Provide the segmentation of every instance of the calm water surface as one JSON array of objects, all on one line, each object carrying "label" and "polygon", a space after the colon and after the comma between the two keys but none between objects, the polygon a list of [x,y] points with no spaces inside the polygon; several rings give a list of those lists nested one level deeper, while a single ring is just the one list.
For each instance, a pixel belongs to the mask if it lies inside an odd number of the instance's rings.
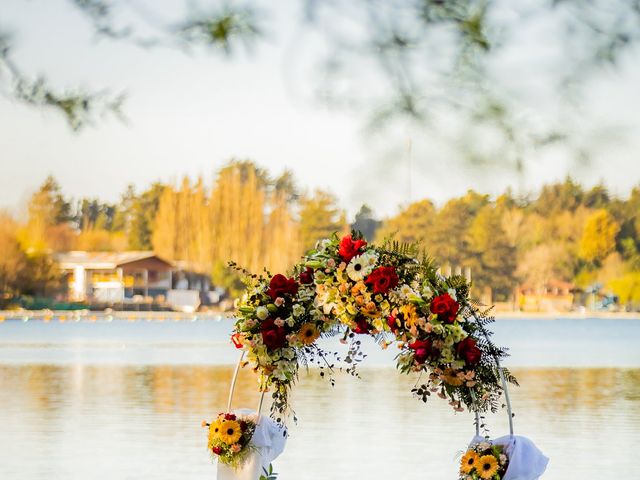
[{"label": "calm water surface", "polygon": [[[170,322],[52,323],[8,321],[0,324],[0,480],[70,479],[141,479],[168,480],[215,479],[215,470],[204,448],[205,434],[199,423],[224,407],[236,352],[226,341],[229,322]],[[513,391],[516,432],[530,436],[552,460],[543,479],[637,479],[635,453],[640,441],[640,320],[516,320],[496,323],[496,340],[512,347],[511,364],[522,386]],[[436,400],[426,406],[410,396],[411,379],[397,374],[391,365],[392,353],[369,348],[371,356],[360,380],[340,376],[334,389],[313,372],[303,377],[293,400],[300,422],[293,426],[286,450],[274,464],[282,479],[457,479],[456,455],[474,434],[471,414],[453,414],[444,402]],[[237,407],[256,405],[255,378],[243,371],[238,388]],[[488,417],[492,434],[499,436],[507,431],[506,413]]]}]

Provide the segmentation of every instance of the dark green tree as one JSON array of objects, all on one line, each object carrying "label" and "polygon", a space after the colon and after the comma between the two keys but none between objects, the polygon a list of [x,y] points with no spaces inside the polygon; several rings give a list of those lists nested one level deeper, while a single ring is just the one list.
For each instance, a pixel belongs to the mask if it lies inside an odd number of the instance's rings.
[{"label": "dark green tree", "polygon": [[367,205],[363,204],[355,216],[354,221],[351,225],[351,229],[354,230],[360,231],[368,241],[373,241],[380,226],[381,222],[375,218],[373,210]]},{"label": "dark green tree", "polygon": [[130,220],[127,233],[129,248],[133,250],[148,250],[152,249],[152,235],[156,216],[160,199],[165,187],[163,184],[157,182],[152,184],[149,188],[136,197],[131,206],[131,210],[128,215]]}]

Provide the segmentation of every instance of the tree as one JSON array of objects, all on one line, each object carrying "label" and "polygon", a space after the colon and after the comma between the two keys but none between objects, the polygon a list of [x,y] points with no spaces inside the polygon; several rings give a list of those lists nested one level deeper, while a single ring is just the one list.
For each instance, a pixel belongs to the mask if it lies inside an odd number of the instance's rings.
[{"label": "tree", "polygon": [[464,197],[449,200],[437,214],[432,230],[427,243],[433,256],[442,264],[447,264],[455,266],[463,266],[472,256],[469,246],[469,239],[467,232],[476,213],[489,202],[488,196],[479,194],[470,190]]},{"label": "tree", "polygon": [[60,186],[52,176],[48,176],[44,182],[40,187],[31,197],[28,204],[28,220],[26,225],[21,234],[21,242],[26,251],[31,252],[47,252],[51,247],[48,234],[51,228],[69,221],[71,217],[70,212],[70,204],[63,196]]},{"label": "tree", "polygon": [[277,272],[285,272],[298,260],[302,252],[300,245],[300,233],[299,226],[293,217],[290,204],[287,201],[287,196],[286,191],[280,190],[275,192],[272,201],[271,211],[268,218],[265,230],[265,243],[268,247],[265,251],[265,264],[270,271]]},{"label": "tree", "polygon": [[166,186],[163,190],[159,200],[158,208],[154,222],[154,229],[152,235],[152,242],[153,250],[161,257],[167,260],[175,260],[177,255],[176,248],[176,233],[177,227],[176,220],[177,200],[175,192],[171,186]]},{"label": "tree", "polygon": [[[18,223],[5,211],[0,211],[0,252],[3,252],[0,256],[0,294],[13,294],[17,292],[19,288],[19,282],[27,263],[27,258],[25,254],[22,250],[16,234],[18,230]],[[0,296],[1,301],[2,295]]]},{"label": "tree", "polygon": [[468,244],[471,255],[469,262],[473,270],[473,284],[481,289],[491,289],[494,297],[503,300],[507,299],[515,285],[516,257],[516,250],[510,243],[502,227],[502,221],[499,214],[493,205],[486,205],[478,211],[468,230]]},{"label": "tree", "polygon": [[632,271],[625,274],[621,277],[611,280],[607,285],[619,299],[620,304],[631,307],[635,304],[640,304],[640,272],[636,271]]},{"label": "tree", "polygon": [[396,240],[409,243],[420,242],[426,245],[430,245],[430,240],[431,230],[434,224],[436,213],[433,203],[429,200],[423,200],[411,204],[394,217],[384,221],[377,232],[376,239],[379,242],[392,237]]},{"label": "tree", "polygon": [[557,183],[544,186],[533,206],[536,212],[542,215],[548,216],[563,210],[575,211],[584,201],[584,193],[582,187],[568,176],[563,183]]},{"label": "tree", "polygon": [[566,243],[555,241],[540,244],[524,251],[518,262],[516,276],[519,281],[530,288],[541,289],[552,280],[560,280],[568,282],[573,281],[577,268],[575,256]]},{"label": "tree", "polygon": [[153,223],[156,216],[161,196],[165,188],[163,184],[155,182],[132,202],[130,215],[128,214],[130,221],[128,233],[128,244],[130,249],[135,250],[148,250],[152,248],[152,234],[154,226]]},{"label": "tree", "polygon": [[579,248],[579,254],[581,258],[588,262],[599,265],[605,257],[615,249],[616,245],[616,237],[620,229],[619,225],[611,215],[605,209],[598,209],[587,220],[584,229]]},{"label": "tree", "polygon": [[341,232],[345,230],[346,224],[345,214],[338,206],[337,198],[328,192],[318,189],[310,196],[303,197],[300,202],[300,235],[303,252],[311,249],[319,239],[331,236],[334,232]]},{"label": "tree", "polygon": [[363,234],[364,238],[369,241],[373,241],[380,226],[381,222],[376,219],[371,208],[367,205],[363,204],[355,216],[354,221],[351,225],[351,229],[359,231]]}]

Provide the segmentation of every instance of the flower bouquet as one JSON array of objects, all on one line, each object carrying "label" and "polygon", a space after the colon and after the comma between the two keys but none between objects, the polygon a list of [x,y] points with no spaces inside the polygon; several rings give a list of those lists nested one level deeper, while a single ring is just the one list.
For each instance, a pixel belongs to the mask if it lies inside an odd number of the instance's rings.
[{"label": "flower bouquet", "polygon": [[475,435],[468,449],[461,458],[459,480],[537,480],[545,471],[549,460],[528,437],[511,434],[492,440]]},{"label": "flower bouquet", "polygon": [[493,445],[486,441],[484,441],[471,446],[461,459],[459,480],[502,480],[507,469],[509,461],[502,445]]},{"label": "flower bouquet", "polygon": [[213,458],[217,458],[219,462],[230,466],[236,468],[246,459],[253,447],[251,440],[256,428],[256,423],[248,417],[238,418],[234,413],[220,413],[214,422],[210,423],[203,421],[203,427],[208,427],[208,449],[211,453]]}]

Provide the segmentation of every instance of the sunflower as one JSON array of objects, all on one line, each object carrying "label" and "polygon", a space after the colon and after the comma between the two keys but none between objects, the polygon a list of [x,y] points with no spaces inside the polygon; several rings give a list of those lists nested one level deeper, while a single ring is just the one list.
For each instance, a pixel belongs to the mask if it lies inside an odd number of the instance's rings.
[{"label": "sunflower", "polygon": [[213,445],[213,444],[219,437],[221,422],[220,420],[215,420],[217,421],[213,422],[209,425],[209,429],[208,438],[209,447],[210,449]]},{"label": "sunflower", "polygon": [[473,450],[468,450],[464,456],[462,457],[460,467],[460,471],[464,473],[471,473],[472,470],[477,467],[480,458],[477,453]]},{"label": "sunflower", "polygon": [[317,340],[320,335],[320,333],[314,324],[310,323],[306,323],[301,326],[298,336],[300,340],[303,344],[308,345],[313,343]]},{"label": "sunflower", "polygon": [[241,428],[238,422],[234,420],[224,420],[220,426],[219,437],[225,444],[231,445],[239,441],[242,435]]},{"label": "sunflower", "polygon": [[499,467],[497,460],[493,455],[485,455],[479,458],[476,468],[481,478],[487,480],[491,479],[497,472]]}]

